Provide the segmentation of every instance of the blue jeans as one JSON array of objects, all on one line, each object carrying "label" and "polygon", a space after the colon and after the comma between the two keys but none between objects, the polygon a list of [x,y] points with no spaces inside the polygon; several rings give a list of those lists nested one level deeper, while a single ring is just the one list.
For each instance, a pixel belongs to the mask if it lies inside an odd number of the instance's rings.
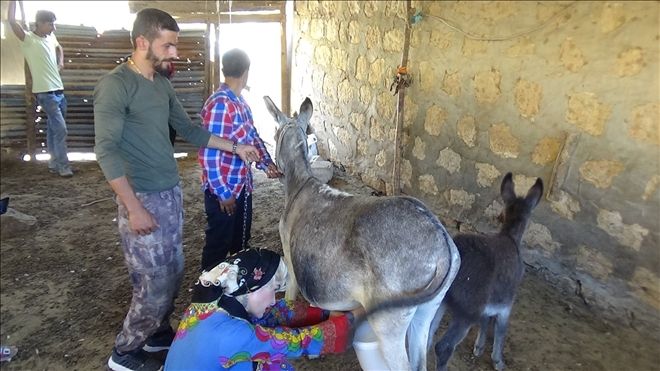
[{"label": "blue jeans", "polygon": [[[202,270],[210,270],[222,261],[228,254],[232,254],[239,251],[243,248],[247,248],[249,244],[252,216],[252,198],[250,194],[246,195],[245,186],[236,201],[236,210],[231,216],[221,211],[219,202],[217,196],[207,189],[205,191],[205,208],[207,220],[206,237],[206,242],[202,252]],[[245,227],[245,246],[243,246],[243,232],[244,220],[246,224]]]},{"label": "blue jeans", "polygon": [[51,158],[51,167],[57,170],[65,169],[69,167],[69,163],[67,153],[67,146],[66,142],[67,132],[65,118],[67,111],[67,101],[63,92],[59,91],[57,92],[37,93],[36,95],[38,104],[42,107],[47,116],[47,148]]}]

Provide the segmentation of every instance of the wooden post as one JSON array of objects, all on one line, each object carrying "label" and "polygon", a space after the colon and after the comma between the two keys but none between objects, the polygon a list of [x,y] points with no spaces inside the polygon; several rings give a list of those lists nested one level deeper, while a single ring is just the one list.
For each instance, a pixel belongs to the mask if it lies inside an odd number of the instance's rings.
[{"label": "wooden post", "polygon": [[221,74],[221,61],[219,37],[220,37],[220,21],[215,26],[215,45],[213,45],[214,59],[215,59],[214,66],[214,70],[213,87],[212,91],[214,91],[220,86]]},{"label": "wooden post", "polygon": [[204,38],[205,42],[205,84],[206,84],[205,88],[206,96],[210,96],[213,92],[213,69],[211,61],[211,56],[212,50],[210,40],[211,24],[207,19],[206,24],[206,37]]},{"label": "wooden post", "polygon": [[289,116],[291,113],[291,81],[292,59],[292,31],[293,1],[284,1],[280,9],[281,18],[280,22],[281,28],[281,102],[282,112]]},{"label": "wooden post", "polygon": [[[405,86],[401,86],[398,92],[398,97],[396,117],[395,148],[393,172],[392,173],[392,195],[398,195],[401,193],[400,178],[400,172],[401,160],[403,149],[403,141],[402,141],[404,113],[405,91]],[[401,67],[406,67],[407,65],[408,56],[411,33],[411,26],[410,19],[412,15],[411,12],[411,0],[406,0],[406,23],[404,33],[404,44],[400,68]]]},{"label": "wooden post", "polygon": [[37,153],[36,134],[35,124],[36,112],[35,113],[36,101],[35,96],[32,92],[32,82],[31,73],[27,61],[24,61],[25,83],[25,102],[26,120],[25,124],[26,130],[27,154],[30,154],[31,159],[35,159]]},{"label": "wooden post", "polygon": [[[24,60],[25,90],[25,100],[26,120],[25,124],[26,130],[26,134],[27,154],[34,160],[37,152],[36,135],[35,123],[36,115],[35,109],[36,107],[36,100],[35,96],[32,92],[32,81],[31,72],[28,65],[27,60]],[[21,27],[26,30],[28,27],[26,20],[23,2],[19,0],[18,3],[21,16]]]}]

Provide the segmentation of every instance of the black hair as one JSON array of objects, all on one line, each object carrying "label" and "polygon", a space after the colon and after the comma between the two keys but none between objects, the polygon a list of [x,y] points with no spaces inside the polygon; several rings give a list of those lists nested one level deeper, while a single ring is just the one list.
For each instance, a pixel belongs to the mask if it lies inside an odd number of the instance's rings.
[{"label": "black hair", "polygon": [[225,77],[229,77],[240,78],[246,70],[248,70],[250,66],[250,60],[247,54],[243,50],[235,48],[224,53],[222,59],[222,71]]},{"label": "black hair", "polygon": [[51,11],[47,10],[41,10],[37,11],[35,19],[37,23],[48,23],[55,22],[56,18],[55,14]]},{"label": "black hair", "polygon": [[180,31],[179,27],[175,19],[168,13],[158,9],[152,8],[145,8],[137,13],[131,33],[131,42],[134,48],[136,47],[136,39],[140,36],[144,36],[147,40],[152,41],[157,38],[161,30],[168,30],[176,32]]}]

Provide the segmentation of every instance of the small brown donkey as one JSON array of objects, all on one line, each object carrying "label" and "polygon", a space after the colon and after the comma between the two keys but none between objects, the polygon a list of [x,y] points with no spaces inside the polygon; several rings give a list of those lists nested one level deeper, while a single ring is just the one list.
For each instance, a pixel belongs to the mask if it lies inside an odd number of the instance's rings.
[{"label": "small brown donkey", "polygon": [[449,327],[441,339],[435,346],[437,361],[437,370],[446,370],[448,362],[457,345],[463,340],[472,325],[479,323],[479,331],[473,350],[475,357],[483,354],[490,320],[494,317],[494,342],[491,357],[495,370],[502,371],[505,366],[502,353],[509,317],[517,289],[523,277],[524,265],[520,255],[521,240],[533,209],[538,205],[543,193],[543,184],[541,179],[537,179],[524,198],[515,196],[512,174],[508,172],[501,183],[501,195],[505,205],[503,224],[499,233],[492,235],[458,234],[453,239],[458,248],[462,263],[458,273],[432,323],[431,333],[435,332],[446,308],[450,310],[452,317]]}]

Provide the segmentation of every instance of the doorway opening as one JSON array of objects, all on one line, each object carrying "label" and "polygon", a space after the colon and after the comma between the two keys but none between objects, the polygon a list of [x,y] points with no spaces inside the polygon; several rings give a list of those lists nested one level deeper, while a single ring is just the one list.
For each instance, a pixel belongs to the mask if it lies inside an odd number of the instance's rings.
[{"label": "doorway opening", "polygon": [[248,22],[244,23],[220,24],[217,45],[220,57],[230,49],[239,48],[245,51],[250,59],[250,69],[248,83],[248,88],[243,91],[243,95],[252,110],[255,126],[260,136],[270,147],[274,148],[275,122],[267,110],[262,96],[268,95],[273,101],[282,105],[281,88],[281,25],[277,22]]}]

